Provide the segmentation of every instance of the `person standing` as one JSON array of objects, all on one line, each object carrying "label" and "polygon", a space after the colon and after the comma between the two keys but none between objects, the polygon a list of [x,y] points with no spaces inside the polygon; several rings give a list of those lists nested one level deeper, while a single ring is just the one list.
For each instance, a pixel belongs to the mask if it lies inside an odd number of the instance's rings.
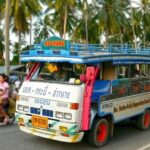
[{"label": "person standing", "polygon": [[6,112],[5,111],[4,107],[8,104],[9,96],[9,85],[6,81],[6,75],[4,74],[0,74],[0,116],[4,116],[5,117],[4,122],[6,125],[9,121],[9,118]]}]

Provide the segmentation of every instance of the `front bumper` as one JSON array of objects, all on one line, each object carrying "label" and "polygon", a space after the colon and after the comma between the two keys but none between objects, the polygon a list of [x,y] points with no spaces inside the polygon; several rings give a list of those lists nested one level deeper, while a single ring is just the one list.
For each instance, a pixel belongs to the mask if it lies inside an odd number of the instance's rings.
[{"label": "front bumper", "polygon": [[[34,127],[27,121],[31,120],[31,116],[21,114],[17,113],[16,114],[16,121],[17,121],[20,128],[20,130],[24,131],[24,132],[38,136],[45,138],[54,140],[64,142],[73,143],[80,142],[82,140],[84,133],[85,132],[73,132],[73,130],[69,132],[69,130],[64,132],[57,130],[56,130],[52,128],[44,129]],[[55,120],[55,125],[57,129],[57,126],[62,125],[62,126],[66,126],[67,124],[60,122],[56,122]],[[20,123],[19,119],[23,117],[24,123]],[[68,129],[73,129],[73,125],[71,126],[69,125]],[[51,119],[50,122],[53,122]]]}]

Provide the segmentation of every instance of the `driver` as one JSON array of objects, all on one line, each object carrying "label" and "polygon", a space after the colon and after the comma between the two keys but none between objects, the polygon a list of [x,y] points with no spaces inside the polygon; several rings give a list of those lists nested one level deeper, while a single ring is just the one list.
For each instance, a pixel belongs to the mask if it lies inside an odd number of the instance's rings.
[{"label": "driver", "polygon": [[54,78],[56,81],[65,81],[69,80],[69,72],[63,68],[63,64],[53,64],[55,63],[51,64],[53,63],[49,64],[49,69],[52,74],[51,74]]},{"label": "driver", "polygon": [[8,104],[9,96],[9,85],[6,81],[6,75],[4,74],[0,74],[0,116],[4,116],[5,117],[4,122],[6,125],[9,121],[9,118],[7,114],[4,109],[4,107]]}]

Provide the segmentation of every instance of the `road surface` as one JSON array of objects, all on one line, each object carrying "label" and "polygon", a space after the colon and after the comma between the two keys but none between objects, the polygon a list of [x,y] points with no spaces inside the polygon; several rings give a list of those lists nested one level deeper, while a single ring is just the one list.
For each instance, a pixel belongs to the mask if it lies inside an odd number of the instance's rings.
[{"label": "road surface", "polygon": [[115,133],[114,138],[110,139],[107,145],[104,146],[100,148],[96,148],[89,145],[84,141],[83,141],[79,143],[72,144],[68,143],[64,143],[56,141],[45,139],[31,135],[25,133],[20,131],[17,125],[1,126],[0,129],[0,150],[97,150],[95,149],[104,150],[150,150],[150,129],[146,131],[140,131],[136,128],[134,124],[128,123],[124,123],[126,124],[117,125],[115,128]]}]

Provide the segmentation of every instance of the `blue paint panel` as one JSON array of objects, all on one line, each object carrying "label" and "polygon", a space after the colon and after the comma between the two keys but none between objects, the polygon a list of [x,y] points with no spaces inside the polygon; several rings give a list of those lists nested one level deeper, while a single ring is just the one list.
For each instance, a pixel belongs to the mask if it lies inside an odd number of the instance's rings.
[{"label": "blue paint panel", "polygon": [[49,117],[53,117],[53,111],[44,109],[42,111],[42,115],[45,116]]},{"label": "blue paint panel", "polygon": [[[27,62],[31,61],[35,62],[39,61],[37,62],[64,62],[75,63],[82,64],[97,63],[109,61],[111,61],[113,60],[109,58],[103,59],[104,58],[99,58],[94,60],[86,59],[79,58],[74,60],[73,58],[75,57],[70,57],[66,58],[61,56],[57,57],[59,56],[54,56],[58,58],[53,59],[54,55],[53,57],[51,56],[52,57],[46,56],[49,58],[46,58],[39,56],[37,57],[22,57],[21,60],[23,62]],[[117,63],[120,64],[150,64],[150,60],[146,61],[148,60],[141,60],[143,61],[138,61],[134,62],[134,61],[131,63],[132,62],[128,63],[129,62],[123,63]]]},{"label": "blue paint panel", "polygon": [[41,50],[36,52],[38,53],[36,54],[45,54],[45,52]]},{"label": "blue paint panel", "polygon": [[30,113],[33,114],[41,115],[40,114],[40,108],[36,108],[32,107],[30,109]]},{"label": "blue paint panel", "polygon": [[30,54],[29,51],[23,51],[21,55],[22,56],[24,56],[25,54],[25,56]]},{"label": "blue paint panel", "polygon": [[60,55],[61,53],[62,52],[57,50],[55,51],[54,49],[53,54],[54,55]]},{"label": "blue paint panel", "polygon": [[105,113],[107,112],[100,112],[99,110],[98,115],[100,117],[102,117],[110,115],[112,117],[113,121],[114,122],[115,122],[114,115],[113,113],[109,112]]},{"label": "blue paint panel", "polygon": [[110,93],[111,86],[111,82],[108,80],[96,80],[95,84],[94,82],[94,87],[93,91],[92,98],[93,101],[101,99],[100,98],[100,96],[109,95]]},{"label": "blue paint panel", "polygon": [[69,56],[69,51],[61,50],[61,55],[64,55],[65,57],[65,55]]}]

